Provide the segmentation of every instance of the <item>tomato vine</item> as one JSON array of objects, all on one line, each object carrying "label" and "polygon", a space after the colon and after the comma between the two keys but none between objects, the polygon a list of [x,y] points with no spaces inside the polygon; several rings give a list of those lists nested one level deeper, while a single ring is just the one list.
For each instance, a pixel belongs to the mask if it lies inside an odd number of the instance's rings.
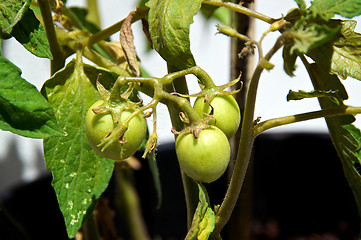
[{"label": "tomato vine", "polygon": [[[157,106],[162,103],[167,106],[175,134],[176,150],[183,181],[187,207],[188,233],[186,239],[221,239],[221,232],[230,218],[242,187],[251,156],[251,150],[256,136],[271,128],[318,118],[325,118],[335,146],[345,170],[345,174],[355,194],[356,202],[361,203],[361,177],[354,167],[360,165],[361,132],[353,125],[354,115],[361,113],[361,107],[346,106],[347,93],[340,80],[349,77],[361,80],[361,75],[358,69],[361,59],[355,52],[360,51],[361,34],[354,32],[355,24],[352,20],[339,20],[332,18],[337,14],[349,18],[361,15],[360,0],[351,0],[341,6],[334,0],[314,0],[308,9],[303,0],[295,0],[298,6],[280,18],[275,19],[236,3],[219,0],[172,1],[168,0],[141,1],[139,6],[125,18],[104,29],[87,28],[88,20],[82,19],[62,2],[45,0],[16,2],[12,0],[14,7],[7,17],[11,20],[10,24],[0,18],[2,36],[21,38],[12,28],[21,20],[26,25],[29,19],[37,23],[35,36],[31,35],[34,47],[27,49],[35,55],[50,57],[52,78],[45,82],[40,93],[20,77],[21,71],[2,56],[0,74],[4,79],[0,87],[0,106],[8,106],[4,114],[0,113],[0,128],[25,136],[44,139],[44,152],[46,164],[53,174],[53,184],[70,238],[83,226],[88,233],[93,232],[95,226],[90,217],[114,170],[114,160],[125,162],[124,169],[117,166],[120,187],[126,196],[122,196],[122,201],[134,211],[139,211],[139,201],[127,175],[131,164],[126,160],[138,150],[143,151],[143,158],[147,158],[156,183],[158,174],[155,163],[158,140],[157,131]],[[253,54],[257,50],[258,60],[249,83],[242,116],[233,95],[242,91],[242,87],[232,91],[225,90],[238,83],[242,86],[241,77],[217,87],[207,72],[197,65],[190,49],[189,31],[195,14],[205,6],[213,8],[224,8],[271,24],[258,41],[240,33],[228,26],[217,25],[218,33],[244,41],[245,47],[239,55]],[[308,72],[315,91],[290,91],[286,100],[300,100],[306,98],[318,98],[322,110],[303,113],[261,121],[254,116],[259,82],[264,70],[271,71],[274,66],[271,59],[282,48],[285,72],[292,77],[295,67],[296,59],[300,59]],[[142,21],[145,34],[153,48],[166,62],[169,73],[162,77],[142,76],[142,66],[135,51],[132,23]],[[216,181],[227,169],[231,154],[228,140],[238,131],[239,125],[241,130],[235,163],[224,200],[215,207],[211,207],[205,184]],[[148,239],[147,234],[139,215],[133,216],[128,212],[134,239]],[[263,40],[271,31],[280,33],[274,45],[267,53],[263,47]],[[186,79],[187,74],[195,76],[200,90],[197,94],[189,94]],[[99,15],[95,1],[89,1],[89,18],[99,25]],[[153,132],[148,134],[144,117],[152,117]],[[26,118],[20,123],[11,109],[20,109]],[[30,104],[19,103],[17,97],[22,94],[32,100]],[[139,92],[149,96],[151,100],[146,103],[139,98]],[[119,31],[120,41],[110,41],[109,37]],[[84,64],[83,58],[90,60],[96,66]],[[66,64],[66,60],[75,53],[75,59]],[[5,6],[0,3],[0,9],[5,15]],[[39,43],[43,41],[47,44],[44,50]],[[191,105],[190,98],[196,98],[195,105]],[[36,122],[39,126],[29,125],[28,122]],[[14,77],[17,81],[12,81],[9,76]],[[18,92],[8,90],[14,87]],[[45,117],[37,112],[47,113]],[[33,15],[23,15],[26,11]]]}]

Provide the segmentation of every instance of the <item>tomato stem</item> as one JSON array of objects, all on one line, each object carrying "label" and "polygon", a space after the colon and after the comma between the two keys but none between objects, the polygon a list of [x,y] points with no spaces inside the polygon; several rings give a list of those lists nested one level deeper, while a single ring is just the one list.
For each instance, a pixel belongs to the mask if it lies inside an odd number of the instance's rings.
[{"label": "tomato stem", "polygon": [[65,63],[65,56],[62,50],[58,41],[56,32],[54,26],[53,20],[51,14],[50,6],[49,5],[49,1],[45,0],[39,0],[38,2],[41,12],[43,20],[44,27],[46,31],[46,33],[50,48],[53,58],[51,61],[51,75],[52,75],[59,70],[64,67]]},{"label": "tomato stem", "polygon": [[289,124],[304,121],[320,118],[326,117],[330,117],[344,115],[352,115],[361,113],[361,107],[356,107],[346,106],[342,105],[342,106],[326,109],[304,113],[288,116],[277,118],[267,120],[256,125],[254,129],[254,135],[256,136],[265,131],[272,128]]},{"label": "tomato stem", "polygon": [[[119,31],[125,19],[122,19],[122,20],[98,32],[90,36],[87,40],[87,46],[90,47],[94,44],[100,41],[108,38],[112,35]],[[147,16],[149,9],[145,8],[138,8],[137,10],[132,12],[133,15],[132,22],[133,23]]]},{"label": "tomato stem", "polygon": [[[241,130],[241,136],[237,156],[235,165],[228,189],[227,190],[226,195],[216,215],[216,223],[215,228],[211,236],[214,239],[220,239],[220,233],[223,228],[230,218],[242,187],[244,180],[251,155],[253,144],[255,137],[254,132],[254,115],[257,92],[260,76],[264,69],[262,62],[260,60],[254,71],[252,78],[250,82],[249,89],[247,94],[245,107]],[[268,52],[264,59],[268,61],[283,45],[283,38],[279,37],[272,49]]]},{"label": "tomato stem", "polygon": [[226,2],[222,0],[208,0],[201,3],[206,4],[207,4],[220,7],[224,7],[242,14],[250,16],[268,23],[271,24],[277,20],[261,13],[255,11],[251,9],[244,7],[239,4],[232,3],[230,2]]}]

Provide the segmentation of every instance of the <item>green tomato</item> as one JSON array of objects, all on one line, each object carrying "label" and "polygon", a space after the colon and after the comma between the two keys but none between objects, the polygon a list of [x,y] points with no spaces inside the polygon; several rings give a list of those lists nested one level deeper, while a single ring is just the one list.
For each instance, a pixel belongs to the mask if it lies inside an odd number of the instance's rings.
[{"label": "green tomato", "polygon": [[[96,114],[91,110],[103,104],[102,100],[95,102],[87,111],[85,125],[86,123],[86,131],[89,142],[93,150],[99,155],[103,157],[108,158],[115,160],[122,160],[127,158],[133,155],[138,149],[142,143],[146,135],[147,130],[147,126],[145,118],[141,115],[137,115],[131,119],[129,123],[128,128],[124,134],[126,142],[122,144],[118,141],[113,143],[102,151],[102,146],[98,147],[98,146],[105,137],[111,133],[116,126],[110,113],[100,113]],[[123,111],[121,115],[120,122],[124,121],[135,111],[132,109]]]},{"label": "green tomato", "polygon": [[[214,109],[213,116],[216,120],[215,126],[219,128],[224,132],[228,139],[232,137],[238,130],[241,118],[239,106],[233,96],[229,95],[224,96],[216,96],[209,102]],[[195,102],[193,107],[201,118],[207,117],[202,113],[210,114],[212,109],[208,103],[204,102],[204,97],[198,97]],[[210,120],[208,124],[214,124],[214,120]]]},{"label": "green tomato", "polygon": [[216,180],[224,173],[228,166],[230,158],[230,146],[226,135],[218,128],[214,126],[202,130],[196,140],[191,132],[180,134],[176,140],[176,152],[179,164],[183,172],[194,180],[209,183]]}]

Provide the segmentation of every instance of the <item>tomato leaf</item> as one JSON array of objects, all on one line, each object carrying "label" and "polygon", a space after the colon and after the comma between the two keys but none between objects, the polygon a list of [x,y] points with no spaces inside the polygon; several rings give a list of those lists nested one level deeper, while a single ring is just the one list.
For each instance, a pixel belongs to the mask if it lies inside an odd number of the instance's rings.
[{"label": "tomato leaf", "polygon": [[35,138],[45,138],[53,136],[64,136],[65,134],[63,130],[58,126],[53,109],[46,100],[34,86],[21,77],[21,70],[7,59],[0,57],[0,129],[12,132],[26,137]]},{"label": "tomato leaf", "polygon": [[300,10],[305,11],[306,9],[306,4],[304,0],[295,0],[300,9]]},{"label": "tomato leaf", "polygon": [[150,0],[146,5],[150,8],[148,20],[149,20],[150,33],[153,43],[155,49],[169,64],[174,66],[179,69],[183,69],[191,67],[195,65],[195,61],[191,52],[189,35],[190,25],[193,21],[193,17],[198,11],[200,9],[202,0],[184,1],[186,0]]},{"label": "tomato leaf", "polygon": [[298,56],[297,55],[295,52],[291,52],[291,46],[287,46],[284,46],[282,54],[284,62],[283,64],[284,70],[288,75],[292,77],[294,76],[294,72],[296,69],[296,60]]},{"label": "tomato leaf", "polygon": [[332,90],[324,91],[319,90],[315,90],[308,92],[301,90],[297,92],[290,90],[288,94],[287,95],[287,101],[294,100],[301,100],[305,98],[312,98],[319,97],[317,98],[324,97],[335,97],[337,91]]},{"label": "tomato leaf", "polygon": [[3,34],[10,34],[14,25],[22,18],[24,14],[28,9],[31,3],[31,0],[0,0],[0,29]]},{"label": "tomato leaf", "polygon": [[299,53],[306,53],[313,48],[317,47],[329,41],[338,33],[340,28],[338,25],[334,26],[328,26],[327,24],[309,23],[307,21],[299,20],[295,28],[291,31],[291,35],[295,44],[291,48],[291,54],[295,51]]},{"label": "tomato leaf", "polygon": [[10,34],[15,37],[16,40],[20,43],[30,52],[36,56],[39,57],[52,59],[52,53],[51,55],[49,44],[44,27],[42,25],[36,17],[34,13],[31,9],[28,9],[21,20],[14,26]]},{"label": "tomato leaf", "polygon": [[68,134],[67,136],[62,138],[56,137],[50,138],[44,141],[44,150],[46,166],[52,171],[53,178],[52,185],[55,190],[59,204],[60,209],[63,214],[69,238],[73,238],[85,220],[92,212],[98,199],[107,186],[113,171],[114,165],[114,161],[100,157],[91,149],[86,135],[85,122],[85,116],[88,109],[93,103],[102,98],[96,89],[96,79],[101,72],[100,83],[108,89],[113,84],[117,76],[107,71],[90,66],[84,65],[79,59],[68,63],[66,67],[57,72],[54,76],[45,83],[43,87],[42,92],[47,98],[55,110],[56,116],[60,125]]},{"label": "tomato leaf", "polygon": [[315,0],[311,1],[312,5],[309,9],[313,14],[321,16],[323,19],[328,20],[334,16],[336,14],[338,14],[342,16],[347,18],[351,18],[357,16],[361,14],[361,0],[342,0],[344,1],[336,0]]},{"label": "tomato leaf", "polygon": [[[353,192],[358,208],[359,215],[361,215],[361,175],[358,171],[361,161],[361,132],[351,123],[356,119],[351,115],[332,117],[326,118],[326,122],[334,145],[343,166],[344,173]],[[315,88],[324,90],[329,89],[335,89],[340,91],[338,92],[343,92],[344,90],[343,86],[337,76],[329,74],[329,73],[321,68],[318,64],[315,63],[308,66],[307,69],[311,78]],[[335,107],[339,104],[327,98],[319,98],[319,102],[322,109],[333,107]],[[348,98],[346,97],[341,95],[344,100]],[[330,78],[334,80],[329,81]]]},{"label": "tomato leaf", "polygon": [[307,54],[318,63],[325,69],[329,69],[330,73],[338,74],[342,79],[346,79],[349,76],[359,80],[361,80],[361,71],[360,67],[361,61],[361,33],[354,32],[357,22],[350,20],[345,21],[337,21],[341,26],[340,34],[333,40],[319,47],[314,49]]},{"label": "tomato leaf", "polygon": [[196,239],[201,240],[206,240],[212,232],[214,230],[215,224],[215,215],[212,209],[210,208],[209,203],[207,192],[204,186],[200,184],[198,184],[199,192],[199,202],[193,217],[192,223],[188,233],[185,239],[186,240]]}]

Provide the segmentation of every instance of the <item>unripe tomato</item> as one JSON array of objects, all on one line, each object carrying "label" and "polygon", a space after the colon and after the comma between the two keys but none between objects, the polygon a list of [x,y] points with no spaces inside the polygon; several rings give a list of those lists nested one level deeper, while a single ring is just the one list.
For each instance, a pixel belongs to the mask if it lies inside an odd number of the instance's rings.
[{"label": "unripe tomato", "polygon": [[208,183],[215,181],[224,173],[227,168],[230,158],[230,146],[226,135],[218,128],[214,126],[202,130],[196,140],[192,133],[183,133],[178,136],[176,140],[176,152],[180,167],[185,174],[197,181]]},{"label": "unripe tomato", "polygon": [[[216,96],[209,102],[214,109],[213,116],[216,120],[215,126],[222,130],[224,132],[228,139],[232,137],[237,131],[240,123],[241,118],[239,106],[233,96],[229,95],[224,96]],[[193,107],[201,118],[207,117],[202,113],[210,114],[212,109],[208,103],[204,102],[204,97],[198,97],[195,102]],[[214,124],[214,120],[210,120],[208,124]]]},{"label": "unripe tomato", "polygon": [[[124,134],[126,142],[123,144],[118,141],[113,143],[101,152],[102,146],[98,147],[98,146],[105,137],[111,133],[116,126],[110,113],[101,113],[95,114],[92,109],[102,105],[104,101],[100,100],[95,103],[91,106],[87,112],[85,124],[86,124],[86,131],[89,142],[93,150],[98,154],[103,157],[109,158],[115,160],[122,160],[127,158],[134,154],[140,146],[146,136],[147,126],[145,118],[141,115],[137,115],[131,119],[129,123],[128,128]],[[135,110],[132,109],[123,111],[121,115],[120,122],[125,121],[128,117]]]}]

